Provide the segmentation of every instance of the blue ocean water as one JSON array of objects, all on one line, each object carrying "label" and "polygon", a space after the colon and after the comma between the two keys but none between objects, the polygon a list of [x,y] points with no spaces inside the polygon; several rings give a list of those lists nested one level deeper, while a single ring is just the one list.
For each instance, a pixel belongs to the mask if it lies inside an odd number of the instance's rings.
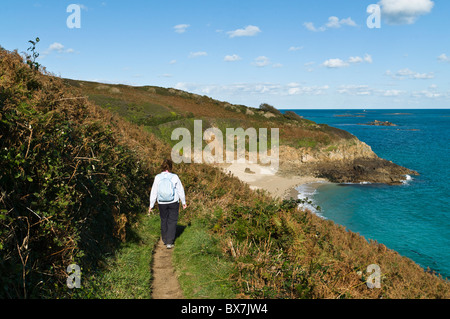
[{"label": "blue ocean water", "polygon": [[[450,165],[450,109],[439,110],[294,110],[297,114],[314,121],[346,130],[368,144],[378,156],[419,172],[421,176],[414,176],[399,186],[391,186],[374,184],[364,185],[348,185],[324,184],[316,188],[305,186],[299,190],[321,208],[320,215],[364,236],[377,241],[413,260],[426,269],[428,268],[450,279]],[[395,127],[359,125],[357,123],[367,123],[375,120],[388,121],[398,125]]]}]

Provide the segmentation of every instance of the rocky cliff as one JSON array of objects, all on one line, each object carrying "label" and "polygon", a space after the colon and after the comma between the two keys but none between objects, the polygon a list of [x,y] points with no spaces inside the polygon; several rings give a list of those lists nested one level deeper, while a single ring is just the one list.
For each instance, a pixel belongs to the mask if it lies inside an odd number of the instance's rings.
[{"label": "rocky cliff", "polygon": [[400,184],[406,179],[406,175],[420,175],[416,171],[400,166],[390,161],[378,157],[366,143],[362,142],[356,138],[348,140],[344,140],[327,148],[317,149],[306,148],[298,149],[287,146],[280,146],[280,174],[311,175],[318,177],[325,178],[332,182],[339,183],[381,183],[393,185]]}]

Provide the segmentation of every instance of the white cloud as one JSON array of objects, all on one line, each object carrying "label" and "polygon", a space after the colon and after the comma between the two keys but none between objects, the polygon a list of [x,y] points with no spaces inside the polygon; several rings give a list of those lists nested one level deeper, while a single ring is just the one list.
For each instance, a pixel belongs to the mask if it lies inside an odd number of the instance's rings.
[{"label": "white cloud", "polygon": [[360,57],[359,56],[355,57],[350,57],[348,61],[350,63],[362,63],[363,61],[364,60]]},{"label": "white cloud", "polygon": [[49,46],[48,51],[53,51],[62,52],[64,48],[64,45],[60,44],[62,43],[55,42]]},{"label": "white cloud", "polygon": [[431,12],[434,6],[434,2],[430,0],[382,0],[378,3],[381,7],[382,16],[388,24],[412,24],[416,22],[419,16],[427,14]]},{"label": "white cloud", "polygon": [[176,84],[175,88],[186,91],[199,94],[218,95],[238,95],[243,94],[247,96],[250,95],[260,95],[262,94],[284,96],[295,95],[324,95],[329,89],[329,85],[317,86],[303,86],[298,83],[290,83],[286,85],[274,83],[241,83],[225,85],[204,85],[193,83],[180,82]]},{"label": "white cloud", "polygon": [[343,19],[339,20],[339,18],[335,16],[330,16],[332,17],[329,17],[328,21],[329,22],[324,25],[328,28],[339,28],[344,25],[356,27],[356,24],[350,17],[346,19]]},{"label": "white cloud", "polygon": [[398,97],[405,94],[405,91],[393,89],[388,90],[378,89],[373,88],[367,85],[357,85],[351,84],[353,85],[342,85],[338,87],[337,92],[341,94],[356,96],[373,96],[375,95],[385,97]]},{"label": "white cloud", "polygon": [[341,27],[340,23],[339,18],[335,17],[336,16],[332,16],[330,17],[329,17],[328,21],[329,22],[324,25],[328,28],[339,28]]},{"label": "white cloud", "polygon": [[259,27],[251,25],[249,25],[243,29],[239,29],[232,31],[227,32],[230,38],[239,37],[250,36],[254,36],[261,32],[262,32]]},{"label": "white cloud", "polygon": [[433,79],[435,76],[433,72],[429,72],[431,73],[416,73],[412,75],[412,78],[415,79]]},{"label": "white cloud", "polygon": [[198,52],[191,52],[189,56],[189,58],[195,58],[209,55],[206,53],[208,52],[200,51]]},{"label": "white cloud", "polygon": [[418,98],[426,98],[433,99],[445,97],[448,97],[448,94],[435,91],[436,90],[424,90],[420,91],[416,91],[412,92],[412,96]]},{"label": "white cloud", "polygon": [[178,82],[177,84],[176,82],[175,89],[176,89],[188,92],[192,92],[193,90],[191,88],[192,85],[188,83],[184,82]]},{"label": "white cloud", "polygon": [[414,76],[415,72],[407,68],[403,68],[405,69],[398,70],[396,73],[397,76],[404,77],[410,77]]},{"label": "white cloud", "polygon": [[341,26],[345,25],[355,27],[358,25],[349,17],[350,18],[342,19],[340,20],[340,24]]},{"label": "white cloud", "polygon": [[270,59],[268,57],[264,56],[259,56],[254,60],[253,64],[259,67],[264,67],[270,64]]},{"label": "white cloud", "polygon": [[276,94],[281,91],[281,86],[277,84],[271,83],[241,83],[225,85],[215,85],[213,84],[205,85],[194,83],[178,82],[175,88],[186,91],[199,94],[208,94],[212,95],[227,94],[233,95],[240,94]]},{"label": "white cloud", "polygon": [[238,101],[245,97],[254,96],[260,101],[260,96],[281,97],[310,96],[323,96],[336,94],[358,98],[377,97],[394,101],[401,98],[411,98],[415,101],[422,99],[450,99],[450,91],[439,91],[436,86],[431,85],[424,90],[408,91],[397,89],[380,89],[364,84],[352,84],[342,85],[332,88],[328,85],[306,85],[301,83],[293,82],[285,84],[265,82],[249,83],[219,84],[205,84],[185,82],[180,82],[176,84],[175,88],[185,91],[202,95],[207,95],[219,99],[225,99],[236,98]]},{"label": "white cloud", "polygon": [[419,91],[415,91],[411,93],[413,97],[422,98],[435,99],[442,98],[449,99],[450,97],[450,91],[444,92],[438,90],[438,86],[436,84],[432,84],[427,89]]},{"label": "white cloud", "polygon": [[372,62],[373,64],[373,60],[371,55],[367,54],[365,54],[364,59],[364,61],[371,64]]},{"label": "white cloud", "polygon": [[444,53],[442,54],[438,57],[438,61],[443,62],[450,62],[450,57],[449,57]]},{"label": "white cloud", "polygon": [[405,93],[405,92],[401,90],[397,90],[393,89],[394,90],[388,90],[382,91],[380,92],[382,96],[389,97],[397,97]]},{"label": "white cloud", "polygon": [[351,95],[366,96],[371,95],[374,93],[374,89],[371,88],[367,85],[341,85],[337,90],[338,93],[343,94]]},{"label": "white cloud", "polygon": [[229,55],[225,56],[224,61],[229,62],[233,62],[238,61],[242,59],[241,57],[235,54],[231,55]]},{"label": "white cloud", "polygon": [[325,29],[321,30],[316,29],[316,28],[312,22],[306,22],[303,24],[306,28],[307,29],[311,31],[317,32],[318,31],[325,31]]},{"label": "white cloud", "polygon": [[173,27],[176,33],[177,33],[181,34],[186,32],[187,28],[191,27],[190,26],[189,24],[180,24],[178,25],[177,25]]},{"label": "white cloud", "polygon": [[320,86],[302,86],[298,84],[290,84],[288,90],[288,94],[291,95],[321,95],[325,94],[329,87],[328,85]]},{"label": "white cloud", "polygon": [[289,49],[290,52],[298,51],[303,49],[304,48],[303,46],[299,46],[295,47],[296,46],[291,46]]},{"label": "white cloud", "polygon": [[394,79],[400,79],[398,80],[409,79],[433,79],[435,76],[433,72],[425,73],[421,73],[413,71],[408,68],[404,68],[394,73],[393,72],[389,70],[385,72],[385,75],[389,76]]},{"label": "white cloud", "polygon": [[51,54],[52,52],[63,53],[74,53],[75,51],[75,50],[71,48],[67,49],[64,48],[66,47],[62,44],[58,42],[54,42],[44,51],[42,53],[44,57],[47,55]]},{"label": "white cloud", "polygon": [[168,63],[172,65],[177,63],[177,60],[174,59],[170,61],[170,62]]},{"label": "white cloud", "polygon": [[350,63],[361,63],[365,62],[369,63],[373,63],[373,60],[371,55],[367,54],[366,53],[364,57],[357,56],[355,57],[350,57],[347,62]]},{"label": "white cloud", "polygon": [[334,59],[329,59],[325,61],[322,65],[328,68],[338,68],[347,67],[351,65],[352,64],[356,64],[365,62],[368,63],[373,63],[373,60],[371,55],[367,54],[366,53],[364,57],[357,56],[353,56],[351,57],[346,61],[343,60],[338,58]]},{"label": "white cloud", "polygon": [[349,65],[348,63],[340,59],[328,59],[330,60],[326,60],[322,65],[328,68],[337,68],[348,67]]},{"label": "white cloud", "polygon": [[332,16],[328,18],[328,22],[324,25],[318,28],[316,28],[312,22],[306,22],[303,24],[306,28],[307,29],[314,32],[322,32],[326,30],[331,28],[334,29],[340,28],[343,26],[347,26],[356,27],[357,25],[350,17],[345,19],[340,19],[336,16]]}]

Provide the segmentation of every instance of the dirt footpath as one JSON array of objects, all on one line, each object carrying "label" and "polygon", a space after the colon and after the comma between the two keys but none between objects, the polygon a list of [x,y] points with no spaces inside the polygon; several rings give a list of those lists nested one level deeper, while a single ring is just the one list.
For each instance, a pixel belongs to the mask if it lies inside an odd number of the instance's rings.
[{"label": "dirt footpath", "polygon": [[155,249],[152,268],[152,299],[184,299],[184,297],[175,272],[172,262],[173,249],[177,248],[167,249],[161,240],[160,240]]}]

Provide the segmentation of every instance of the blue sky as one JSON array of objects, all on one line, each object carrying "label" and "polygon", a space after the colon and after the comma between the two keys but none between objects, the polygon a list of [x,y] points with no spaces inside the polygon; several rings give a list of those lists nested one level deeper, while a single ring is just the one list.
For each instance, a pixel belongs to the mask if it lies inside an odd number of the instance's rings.
[{"label": "blue sky", "polygon": [[[56,0],[16,0],[2,3],[0,11],[0,45],[9,50],[26,51],[29,40],[39,36],[38,50],[41,54],[39,61],[51,72],[61,77],[110,83],[172,87],[230,102],[256,107],[261,103],[269,103],[279,108],[338,108],[342,109],[397,108],[448,108],[450,104],[450,2],[446,0],[318,0],[314,1],[284,0],[226,0],[183,0],[145,1],[81,0],[82,2]],[[369,28],[366,22],[368,17],[367,8],[370,4],[378,4],[381,10],[381,28]],[[72,3],[81,7],[81,28],[69,28],[66,22],[71,13],[65,10]]]}]

